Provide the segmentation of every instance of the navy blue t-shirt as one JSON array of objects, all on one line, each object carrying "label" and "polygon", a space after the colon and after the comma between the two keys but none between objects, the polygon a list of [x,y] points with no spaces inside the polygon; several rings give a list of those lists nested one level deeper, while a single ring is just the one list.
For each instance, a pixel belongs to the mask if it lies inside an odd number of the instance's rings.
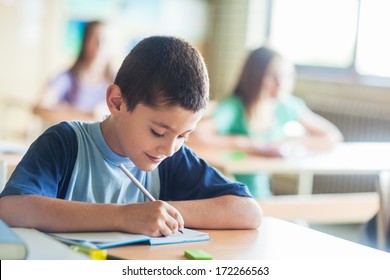
[{"label": "navy blue t-shirt", "polygon": [[246,186],[237,182],[233,182],[195,155],[193,151],[184,145],[173,156],[166,159],[159,165],[157,169],[150,172],[139,170],[128,158],[122,157],[114,153],[105,142],[100,129],[100,123],[63,122],[48,129],[33,143],[11,176],[0,196],[28,194],[34,194],[64,199],[103,203],[128,203],[146,201],[133,184],[123,173],[119,168],[119,163],[123,163],[150,190],[157,191],[156,197],[165,201],[202,199],[226,195],[233,195],[251,197]]}]

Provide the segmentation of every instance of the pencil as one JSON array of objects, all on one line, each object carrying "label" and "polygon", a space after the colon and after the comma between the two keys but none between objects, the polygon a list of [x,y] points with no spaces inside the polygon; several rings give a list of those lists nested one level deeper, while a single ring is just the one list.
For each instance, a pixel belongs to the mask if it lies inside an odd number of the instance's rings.
[{"label": "pencil", "polygon": [[[156,200],[144,186],[129,172],[123,164],[120,164],[119,166],[120,168],[130,179],[143,193],[150,201],[156,201]],[[178,230],[179,232],[183,234],[183,232],[182,230]]]},{"label": "pencil", "polygon": [[150,201],[156,201],[156,200],[142,184],[127,170],[123,164],[120,164],[120,168],[143,193]]}]

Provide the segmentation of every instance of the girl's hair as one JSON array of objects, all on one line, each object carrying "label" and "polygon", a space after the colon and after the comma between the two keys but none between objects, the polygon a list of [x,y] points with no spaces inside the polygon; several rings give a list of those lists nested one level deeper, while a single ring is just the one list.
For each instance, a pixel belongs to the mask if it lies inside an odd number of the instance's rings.
[{"label": "girl's hair", "polygon": [[[67,95],[67,99],[66,101],[70,103],[74,102],[77,96],[79,88],[79,80],[82,70],[84,62],[85,63],[88,56],[86,46],[91,39],[91,35],[92,36],[95,29],[103,25],[103,22],[97,20],[89,22],[85,25],[80,50],[76,60],[69,70],[71,77],[72,85],[70,93]],[[112,81],[113,79],[111,68],[108,62],[105,67],[104,74],[105,78],[109,81]]]},{"label": "girl's hair", "polygon": [[196,112],[206,107],[209,96],[209,82],[208,73],[203,59],[199,52],[187,42],[179,38],[166,36],[153,36],[144,39],[135,46],[127,56],[123,62],[118,72],[114,83],[120,87],[123,96],[127,105],[128,110],[131,111],[139,104],[141,104],[152,107],[173,106],[178,105],[190,111]]},{"label": "girl's hair", "polygon": [[243,102],[244,106],[248,111],[254,102],[258,100],[266,71],[269,64],[275,57],[280,57],[280,54],[273,50],[269,48],[265,47],[261,47],[251,52],[245,63],[240,77],[236,86],[234,90],[234,95],[238,96]]}]

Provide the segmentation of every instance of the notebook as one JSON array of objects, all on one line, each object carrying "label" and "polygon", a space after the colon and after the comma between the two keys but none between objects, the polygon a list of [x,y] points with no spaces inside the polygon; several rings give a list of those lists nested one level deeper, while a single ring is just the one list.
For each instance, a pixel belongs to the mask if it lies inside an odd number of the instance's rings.
[{"label": "notebook", "polygon": [[178,232],[169,236],[164,237],[152,237],[145,235],[117,232],[91,232],[69,233],[47,233],[58,240],[67,244],[80,245],[88,246],[101,249],[138,243],[142,243],[152,245],[157,245],[204,241],[210,240],[209,234],[191,229],[184,228],[182,233]]},{"label": "notebook", "polygon": [[22,240],[4,221],[0,220],[0,260],[10,260],[25,259],[27,256],[27,247]]}]

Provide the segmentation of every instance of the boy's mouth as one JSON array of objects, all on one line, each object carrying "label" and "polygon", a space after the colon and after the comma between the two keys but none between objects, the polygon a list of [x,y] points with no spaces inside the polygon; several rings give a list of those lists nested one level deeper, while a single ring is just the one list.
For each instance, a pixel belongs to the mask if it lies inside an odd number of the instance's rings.
[{"label": "boy's mouth", "polygon": [[146,154],[150,161],[152,161],[154,163],[159,163],[165,158],[154,157],[148,154]]}]

